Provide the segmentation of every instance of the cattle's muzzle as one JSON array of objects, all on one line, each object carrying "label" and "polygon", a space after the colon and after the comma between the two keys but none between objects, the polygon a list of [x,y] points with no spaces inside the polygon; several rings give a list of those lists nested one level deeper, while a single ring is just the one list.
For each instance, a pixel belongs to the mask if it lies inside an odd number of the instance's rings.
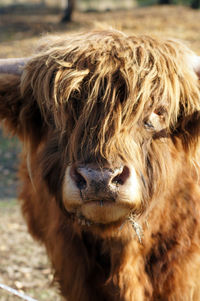
[{"label": "cattle's muzzle", "polygon": [[122,220],[132,211],[137,210],[141,202],[141,193],[139,176],[137,174],[134,167],[126,165],[115,168],[103,167],[93,164],[89,164],[87,165],[73,165],[67,167],[63,184],[63,199],[64,205],[67,211],[80,217],[81,216],[94,223],[107,224]]}]

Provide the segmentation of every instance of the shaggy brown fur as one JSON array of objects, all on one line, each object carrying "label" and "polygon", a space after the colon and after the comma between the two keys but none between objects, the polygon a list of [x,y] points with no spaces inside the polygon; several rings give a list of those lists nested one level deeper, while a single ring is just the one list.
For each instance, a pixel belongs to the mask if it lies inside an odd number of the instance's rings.
[{"label": "shaggy brown fur", "polygon": [[[0,77],[0,117],[10,132],[20,137],[24,146],[19,174],[23,185],[20,195],[23,212],[31,234],[44,244],[55,271],[55,278],[60,286],[61,294],[70,301],[166,301],[200,301],[200,197],[198,156],[200,121],[200,95],[198,79],[189,62],[189,57],[194,55],[190,50],[177,41],[160,39],[144,36],[128,36],[113,30],[108,31],[96,31],[85,34],[79,34],[60,39],[56,38],[43,40],[36,54],[27,65],[21,78],[9,75]],[[142,245],[138,240],[130,221],[124,220],[121,224],[81,226],[77,218],[68,213],[62,201],[62,186],[66,167],[77,162],[82,164],[96,162],[102,167],[107,164],[111,166],[118,162],[133,164],[141,180],[142,200],[134,218],[143,228]]]}]

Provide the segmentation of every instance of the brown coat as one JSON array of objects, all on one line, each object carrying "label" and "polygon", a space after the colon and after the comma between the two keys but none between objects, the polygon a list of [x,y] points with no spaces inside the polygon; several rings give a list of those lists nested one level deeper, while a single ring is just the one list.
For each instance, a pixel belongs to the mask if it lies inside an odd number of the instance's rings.
[{"label": "brown coat", "polygon": [[[0,116],[8,130],[19,137],[23,143],[22,159],[19,174],[22,184],[22,188],[19,196],[23,213],[32,236],[44,244],[55,271],[55,279],[59,282],[61,294],[70,301],[200,301],[200,188],[198,184],[199,163],[200,95],[198,79],[189,60],[195,55],[188,48],[176,41],[145,36],[129,36],[114,30],[109,31],[97,31],[69,36],[64,39],[54,38],[42,41],[37,53],[27,64],[22,76],[4,75],[0,76]],[[89,185],[82,169],[86,167],[104,181],[89,192],[83,187]],[[112,178],[113,192],[104,187],[105,177],[99,174],[106,171],[106,176],[120,164],[122,171]],[[91,211],[91,202],[87,207],[87,201],[91,198],[96,198]]]}]

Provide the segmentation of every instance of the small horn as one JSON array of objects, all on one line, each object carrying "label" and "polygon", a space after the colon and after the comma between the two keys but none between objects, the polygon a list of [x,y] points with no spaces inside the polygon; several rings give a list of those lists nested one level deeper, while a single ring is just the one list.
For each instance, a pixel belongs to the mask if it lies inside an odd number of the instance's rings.
[{"label": "small horn", "polygon": [[199,79],[200,79],[200,56],[198,56],[197,59],[197,64],[195,70],[196,73]]},{"label": "small horn", "polygon": [[23,69],[26,64],[30,59],[31,58],[9,58],[7,59],[0,59],[0,73],[4,73],[11,74],[21,75],[23,71]]},{"label": "small horn", "polygon": [[192,65],[193,69],[200,80],[200,56],[195,55],[191,57],[190,60],[190,64]]}]

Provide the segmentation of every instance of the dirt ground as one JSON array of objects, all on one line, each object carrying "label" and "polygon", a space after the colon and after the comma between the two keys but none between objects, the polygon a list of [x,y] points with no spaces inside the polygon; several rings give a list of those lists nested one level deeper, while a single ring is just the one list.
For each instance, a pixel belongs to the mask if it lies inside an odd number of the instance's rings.
[{"label": "dirt ground", "polygon": [[[65,35],[72,32],[88,30],[96,26],[109,25],[130,34],[137,34],[139,33],[173,37],[186,41],[200,56],[200,33],[199,29],[200,11],[195,11],[186,7],[178,6],[155,6],[153,7],[142,7],[127,11],[115,11],[102,13],[84,13],[76,12],[73,17],[74,21],[67,25],[59,23],[61,16],[49,13],[28,15],[17,13],[0,15],[0,58],[29,56],[35,47],[39,38],[48,33],[61,35]],[[44,249],[31,239],[27,232],[26,227],[21,216],[18,204],[15,200],[16,196],[17,178],[15,174],[17,161],[17,157],[20,147],[16,141],[10,141],[4,140],[0,135],[0,248],[0,283],[4,283],[37,299],[37,300],[52,301],[60,300],[56,293],[56,289],[51,287],[53,277]],[[0,289],[0,301],[12,301],[19,300],[18,297],[10,295]]]},{"label": "dirt ground", "polygon": [[[8,202],[0,201],[0,279],[0,283],[5,284],[38,300],[59,301],[60,299],[57,294],[55,289],[52,288],[53,275],[43,248],[34,242],[27,232],[27,229],[21,216],[19,208],[14,200],[9,200]],[[0,289],[0,301],[12,301],[19,300],[17,297],[7,293]]]}]

